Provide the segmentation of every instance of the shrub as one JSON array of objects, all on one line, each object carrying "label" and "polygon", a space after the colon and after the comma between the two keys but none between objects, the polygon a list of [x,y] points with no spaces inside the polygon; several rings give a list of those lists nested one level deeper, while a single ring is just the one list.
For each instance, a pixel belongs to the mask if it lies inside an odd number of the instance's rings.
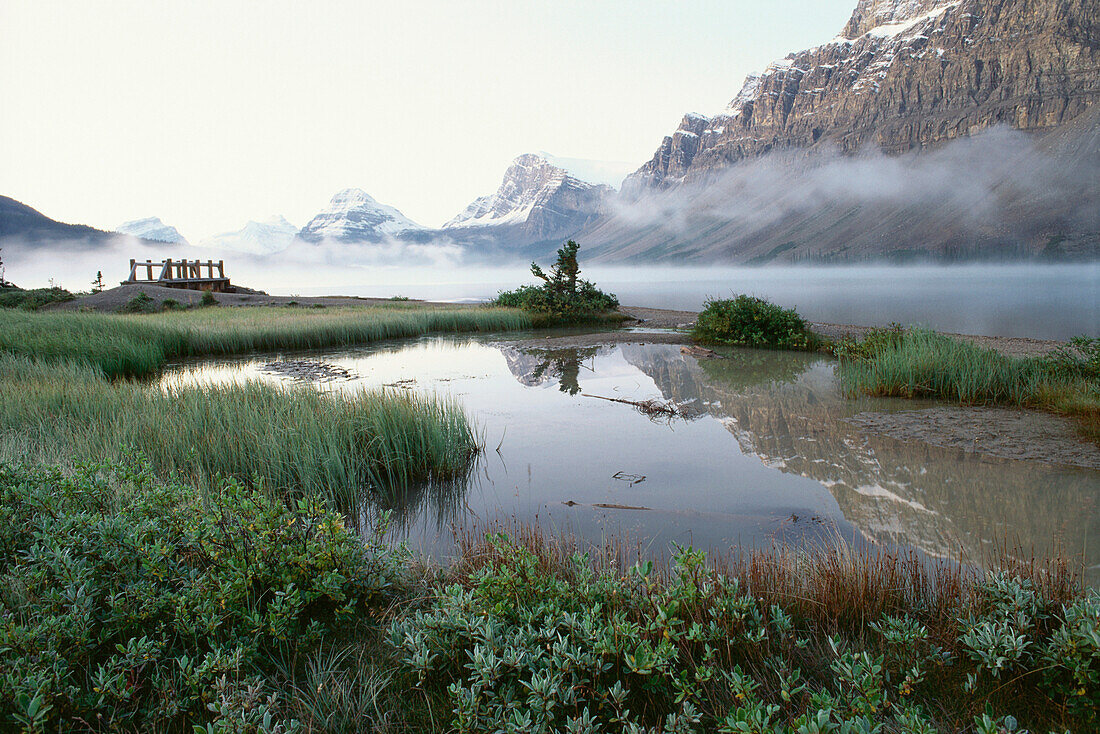
[{"label": "shrub", "polygon": [[178,301],[174,299],[169,298],[162,301],[161,306],[161,310],[169,311],[170,310],[184,309],[186,307]]},{"label": "shrub", "polygon": [[275,659],[295,659],[352,619],[389,598],[398,587],[400,558],[383,551],[376,539],[366,546],[343,526],[342,518],[310,498],[287,504],[229,481],[205,496],[183,485],[155,483],[148,467],[137,461],[129,465],[85,466],[69,477],[53,470],[0,467],[0,730],[175,730],[202,721],[223,722],[223,730],[256,731],[264,716],[277,713],[278,697],[268,681]]},{"label": "shrub", "polygon": [[699,314],[692,332],[692,338],[704,343],[780,349],[807,350],[817,346],[817,341],[804,320],[792,309],[786,309],[760,298],[744,295],[739,295],[732,299],[710,299],[704,305],[704,310]]},{"label": "shrub", "polygon": [[25,290],[12,286],[0,288],[0,308],[18,308],[26,310],[36,310],[44,306],[54,303],[60,303],[73,300],[75,296],[66,290],[59,288],[48,288]]},{"label": "shrub", "polygon": [[596,318],[605,313],[617,309],[619,304],[617,297],[600,291],[592,282],[578,278],[580,271],[577,256],[580,245],[571,240],[557,251],[557,258],[548,275],[536,262],[531,264],[531,273],[545,282],[542,286],[526,285],[511,291],[500,291],[493,305],[524,309],[528,312],[545,315],[558,322],[576,322]]},{"label": "shrub", "polygon": [[218,301],[212,291],[208,290],[204,291],[200,301],[200,306],[204,307],[215,306],[219,305]]},{"label": "shrub", "polygon": [[1082,336],[1071,338],[1069,345],[1054,350],[1042,358],[1043,365],[1051,374],[1057,377],[1073,378],[1100,381],[1100,338],[1090,338]]},{"label": "shrub", "polygon": [[123,306],[119,310],[120,313],[154,313],[159,309],[156,301],[144,292],[140,292],[133,297]]},{"label": "shrub", "polygon": [[[963,582],[950,570],[923,578],[919,560],[906,578],[915,593],[945,607],[936,612],[913,602],[897,614],[860,609],[850,630],[822,623],[831,589],[814,587],[815,580],[795,564],[776,568],[808,584],[801,594],[783,595],[776,578],[715,572],[702,553],[684,548],[664,574],[646,562],[624,572],[594,565],[585,554],[562,560],[538,545],[494,535],[451,586],[437,588],[425,609],[408,614],[391,625],[391,639],[412,682],[431,696],[444,698],[457,731],[684,732],[925,732],[962,730],[971,722],[982,732],[1015,722],[1006,707],[1038,731],[1073,729],[1096,720],[1100,593],[1077,598],[1063,610],[1049,591],[1039,592],[1030,581],[1004,574]],[[891,578],[861,579],[856,561],[851,575],[832,578],[857,595],[865,585],[896,595]],[[931,590],[939,581],[947,582],[947,600]]]}]

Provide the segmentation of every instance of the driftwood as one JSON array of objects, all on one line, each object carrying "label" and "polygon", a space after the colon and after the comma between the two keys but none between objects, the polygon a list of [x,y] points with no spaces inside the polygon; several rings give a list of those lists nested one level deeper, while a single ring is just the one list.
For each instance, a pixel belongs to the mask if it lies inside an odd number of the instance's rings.
[{"label": "driftwood", "polygon": [[659,416],[676,417],[682,415],[679,407],[672,401],[663,402],[658,400],[649,400],[635,401],[619,398],[608,397],[582,393],[583,397],[599,399],[633,406],[647,416]]},{"label": "driftwood", "polygon": [[712,350],[697,346],[684,346],[680,350],[681,354],[689,355],[698,358],[718,358],[722,356]]},{"label": "driftwood", "polygon": [[[649,511],[653,509],[645,506],[635,506],[611,503],[596,503],[589,505],[594,508],[605,509],[637,510],[644,511]],[[564,505],[569,507],[582,506],[582,503],[578,503],[574,501],[570,500],[562,503]]]}]

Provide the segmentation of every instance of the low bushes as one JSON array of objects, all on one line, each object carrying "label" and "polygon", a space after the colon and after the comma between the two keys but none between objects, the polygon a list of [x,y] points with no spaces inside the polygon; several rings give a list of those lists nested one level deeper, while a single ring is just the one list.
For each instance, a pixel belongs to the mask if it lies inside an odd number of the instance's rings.
[{"label": "low bushes", "polygon": [[793,309],[786,309],[760,298],[744,295],[739,295],[732,299],[710,299],[704,305],[704,310],[698,315],[691,337],[702,343],[778,349],[805,350],[818,348],[820,342],[809,329],[804,319]]},{"label": "low bushes", "polygon": [[52,470],[0,466],[0,730],[46,730],[182,731],[194,724],[211,721],[217,731],[290,731],[295,723],[278,721],[287,697],[276,687],[278,661],[296,661],[358,617],[389,603],[398,589],[401,558],[344,530],[342,518],[310,498],[286,503],[226,481],[205,495],[181,484],[156,484],[148,468],[138,463],[82,467],[69,477]]},{"label": "low bushes", "polygon": [[828,621],[829,609],[811,606],[829,599],[811,590],[828,588],[810,567],[777,565],[798,579],[811,594],[769,600],[783,590],[751,576],[713,572],[701,553],[684,549],[667,575],[654,572],[650,564],[637,565],[625,574],[596,569],[585,555],[555,564],[540,550],[498,535],[453,585],[437,589],[425,608],[396,621],[390,633],[418,687],[447,701],[454,731],[683,732],[862,732],[1004,731],[1018,726],[1087,729],[1100,723],[1100,593],[1062,599],[1029,579],[996,574],[977,580],[947,570],[946,596],[935,591],[944,572],[921,572],[919,561],[904,570],[900,590],[889,589],[896,576],[862,576],[866,559],[853,561],[831,583],[845,584],[852,602],[864,596],[863,584],[903,603],[899,609],[865,607],[844,624]]},{"label": "low bushes", "polygon": [[787,732],[1086,731],[1100,727],[1100,592],[1081,593],[1061,568],[1019,568],[982,577],[951,564],[848,548],[752,553],[715,568],[701,552],[682,549],[669,569],[564,552],[532,531],[467,541],[452,567],[416,578],[405,572],[404,554],[386,550],[376,535],[364,542],[316,499],[280,500],[227,480],[205,492],[173,482],[158,484],[147,464],[132,459],[115,465],[80,465],[72,474],[0,464],[0,729],[166,731],[197,725],[209,732],[348,730],[495,732]]},{"label": "low bushes", "polygon": [[35,310],[49,304],[65,302],[73,300],[76,296],[68,291],[58,287],[26,290],[14,287],[0,288],[0,308],[14,309]]}]

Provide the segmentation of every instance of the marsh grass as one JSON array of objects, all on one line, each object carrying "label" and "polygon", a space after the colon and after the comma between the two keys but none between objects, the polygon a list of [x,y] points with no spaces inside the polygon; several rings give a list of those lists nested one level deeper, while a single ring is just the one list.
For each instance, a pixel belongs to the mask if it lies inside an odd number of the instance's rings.
[{"label": "marsh grass", "polygon": [[1100,383],[1090,371],[1063,355],[1053,358],[1017,358],[924,329],[874,331],[864,342],[835,345],[834,350],[839,359],[838,373],[843,388],[851,395],[860,394],[909,398],[932,398],[970,405],[996,405],[1045,409],[1074,417],[1084,438],[1100,442]]},{"label": "marsh grass", "polygon": [[531,319],[518,310],[498,308],[430,308],[406,303],[367,308],[354,307],[307,310],[270,307],[192,309],[154,314],[105,314],[70,312],[34,313],[0,310],[0,352],[54,362],[67,360],[97,367],[108,377],[151,375],[168,360],[185,356],[224,355],[278,349],[309,349],[372,343],[380,340],[443,332],[488,332],[531,328]]},{"label": "marsh grass", "polygon": [[273,492],[326,495],[348,503],[363,489],[394,490],[419,481],[455,479],[465,474],[477,449],[476,437],[462,410],[453,403],[401,393],[370,391],[323,393],[309,387],[277,386],[255,382],[218,386],[210,385],[161,387],[133,381],[109,381],[93,367],[68,363],[53,364],[24,358],[0,357],[0,457],[12,461],[120,460],[128,451],[140,450],[162,477],[175,476],[202,488],[215,486],[221,477],[233,477]]},{"label": "marsh grass", "polygon": [[1039,360],[1013,358],[988,348],[984,348],[923,329],[915,329],[900,333],[896,339],[885,343],[862,358],[846,359],[841,355],[840,379],[850,393],[911,398],[937,398],[965,404],[1026,406],[1033,402],[1041,386],[1050,382],[1050,377]]}]

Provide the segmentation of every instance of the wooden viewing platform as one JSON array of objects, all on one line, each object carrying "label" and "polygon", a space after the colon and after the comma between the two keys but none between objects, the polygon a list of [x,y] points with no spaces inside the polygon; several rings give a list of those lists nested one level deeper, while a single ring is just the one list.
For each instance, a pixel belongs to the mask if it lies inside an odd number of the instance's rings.
[{"label": "wooden viewing platform", "polygon": [[[173,288],[219,292],[231,292],[230,280],[224,275],[224,261],[175,260],[169,259],[162,261],[138,261],[131,258],[129,278],[121,283],[125,285],[148,283]],[[206,278],[202,275],[204,268],[207,272]],[[154,267],[158,274],[154,279]],[[146,275],[144,279],[139,276]]]}]

